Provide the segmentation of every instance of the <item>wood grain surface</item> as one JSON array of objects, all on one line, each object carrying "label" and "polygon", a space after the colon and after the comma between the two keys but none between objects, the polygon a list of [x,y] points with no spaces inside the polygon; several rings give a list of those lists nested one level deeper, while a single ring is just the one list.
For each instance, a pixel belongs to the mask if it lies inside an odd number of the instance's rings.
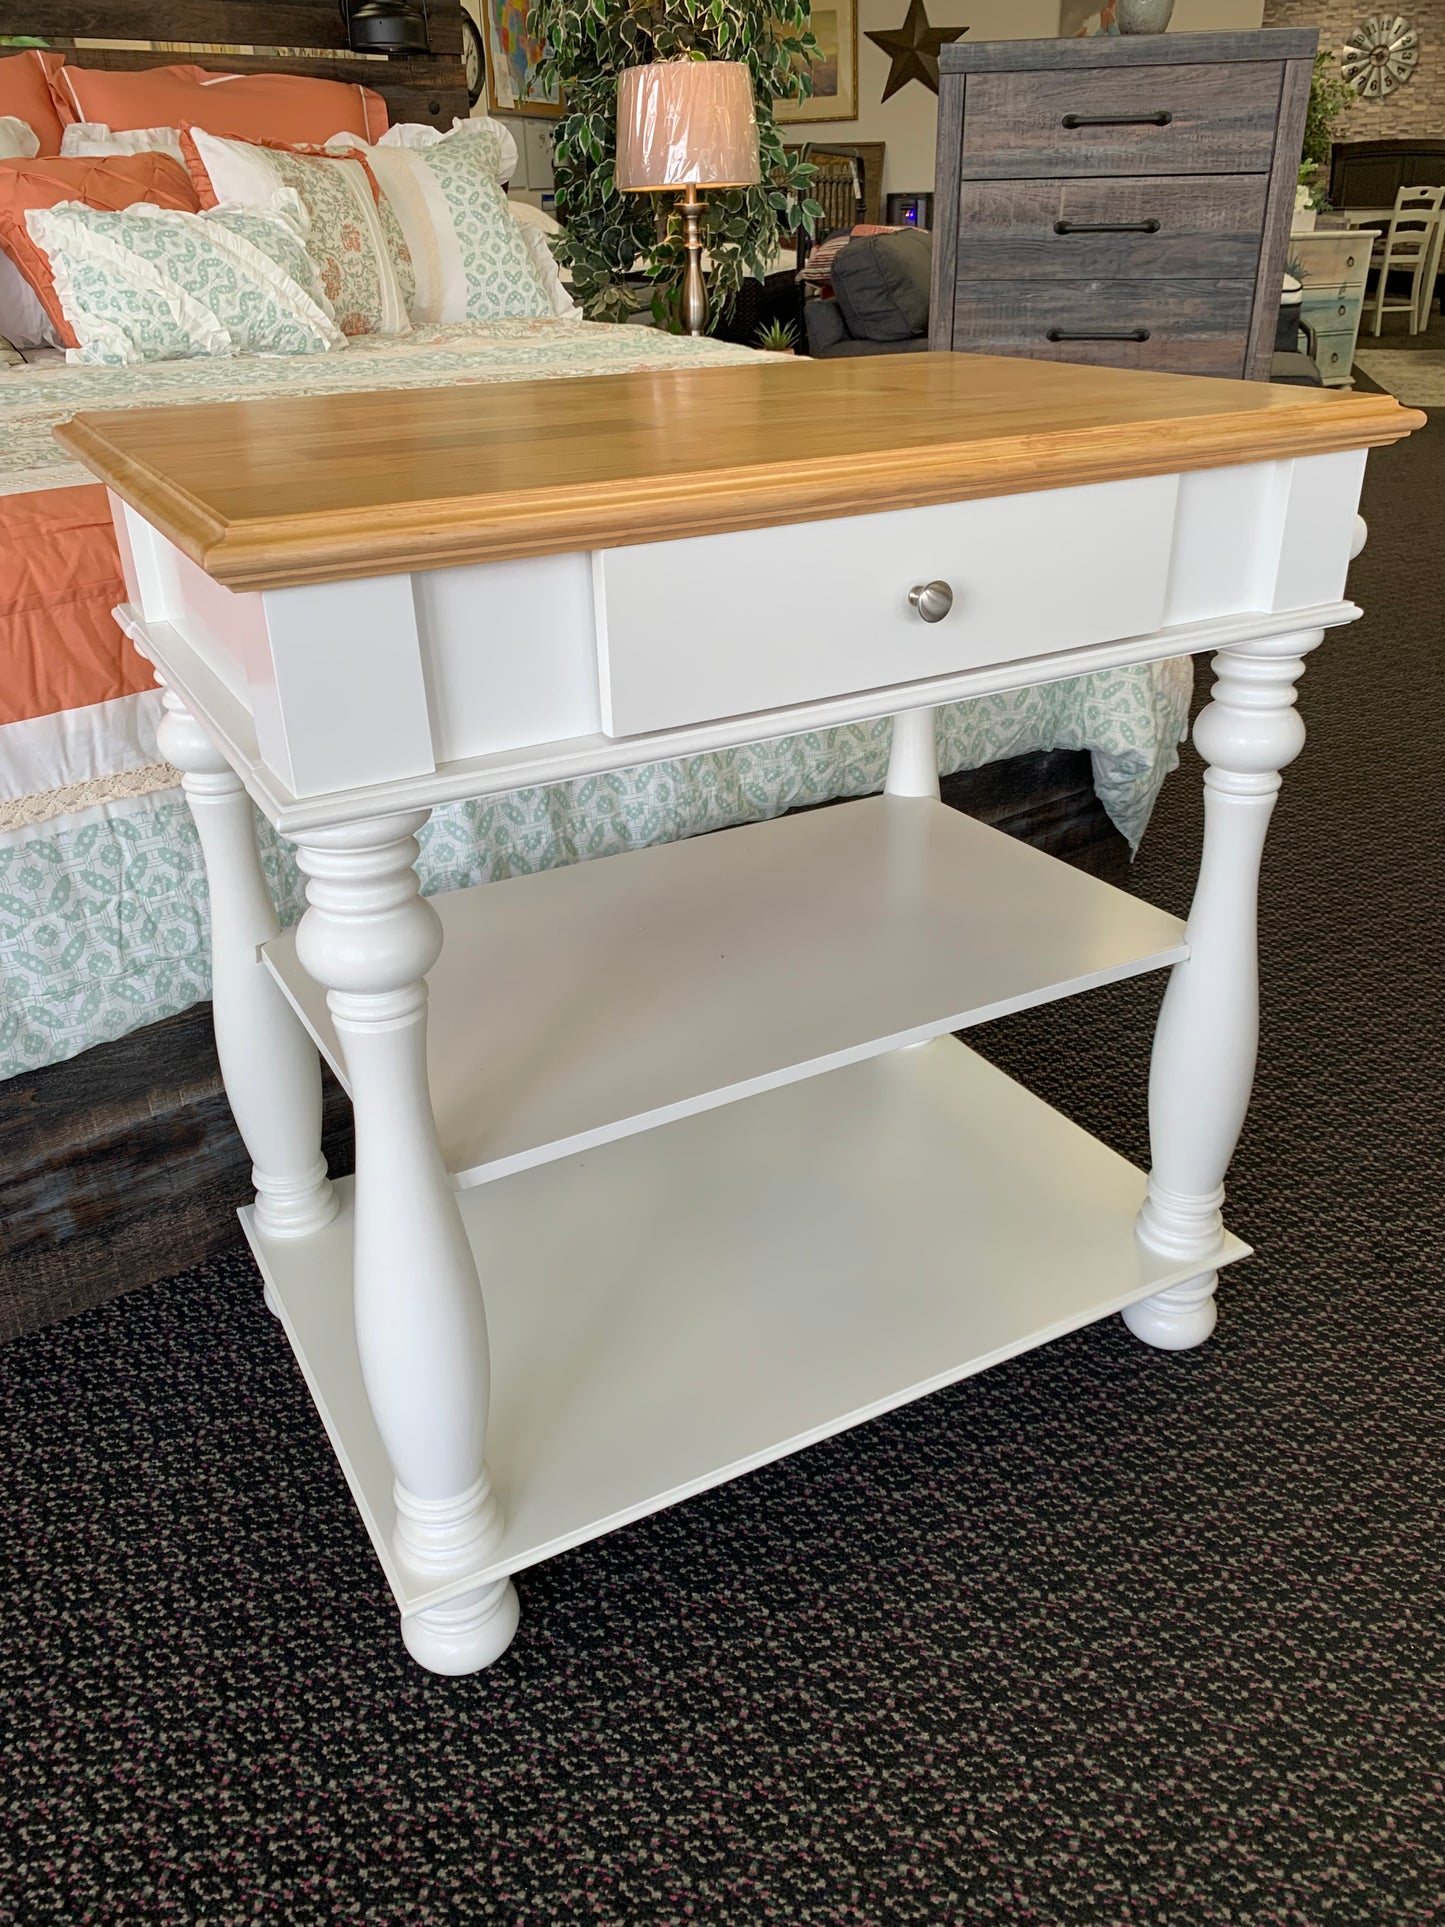
[{"label": "wood grain surface", "polygon": [[[296,48],[347,50],[348,43],[344,13],[337,0],[172,0],[162,13],[151,0],[24,0],[22,31],[57,45],[75,37],[144,42],[160,38],[169,43],[221,46],[252,46],[258,50]],[[431,54],[458,54],[461,42],[461,0],[428,0],[424,19]],[[186,60],[184,53],[153,54],[154,65]],[[77,51],[74,65],[99,65],[88,48]]]},{"label": "wood grain surface", "polygon": [[[1227,281],[1164,278],[1075,280],[975,279],[960,273],[955,306],[955,340],[981,354],[1007,354],[1128,369],[1164,370],[1179,374],[1240,378],[1246,374],[1245,347],[1255,295],[1254,279]],[[1148,334],[1145,341],[1088,341],[1077,337],[1097,332],[1125,333],[1136,330]],[[1056,342],[1048,337],[1056,330],[1066,338]]]},{"label": "wood grain surface", "polygon": [[1391,443],[1425,422],[1387,395],[1300,389],[974,355],[928,355],[819,361],[758,356],[755,365],[81,415],[56,430],[57,441],[215,578],[237,589],[267,588],[673,538]]},{"label": "wood grain surface", "polygon": [[929,345],[930,352],[948,351],[952,348],[953,302],[957,276],[957,253],[961,220],[961,150],[966,103],[967,81],[964,75],[943,75],[940,81],[940,97],[937,117],[930,308]]},{"label": "wood grain surface", "polygon": [[[964,295],[969,280],[1031,279],[1162,278],[1178,280],[1243,280],[1253,284],[1258,266],[1269,176],[1237,176],[965,181],[961,193],[961,229],[957,238],[957,262]],[[1154,232],[1087,232],[1086,228],[1138,226],[1155,222]],[[1058,233],[1060,222],[1073,231]]]},{"label": "wood grain surface", "polygon": [[[1272,167],[1283,67],[1266,64],[1119,68],[1102,63],[1093,70],[969,75],[962,150],[963,179],[1267,173]],[[1089,125],[1090,117],[1118,117],[1122,125]],[[1148,124],[1153,115],[1169,115],[1166,125]],[[1066,124],[1076,115],[1084,125]]]},{"label": "wood grain surface", "polygon": [[1097,63],[1102,43],[1111,66],[1158,66],[1312,59],[1319,41],[1317,28],[1294,28],[1244,32],[1171,33],[1164,35],[1074,37],[985,41],[963,40],[945,45],[938,56],[942,76],[1047,69],[1075,71]]},{"label": "wood grain surface", "polygon": [[[25,0],[23,30],[64,51],[73,66],[117,71],[134,71],[175,64],[191,64],[220,73],[284,73],[365,85],[383,97],[392,123],[425,122],[445,128],[469,111],[461,54],[461,0],[430,0],[425,10],[429,52],[377,58],[349,52],[343,15],[337,0],[177,0],[161,15],[151,0]],[[249,46],[248,54],[194,53],[191,46]],[[105,39],[110,45],[71,48],[75,38]],[[149,42],[163,35],[169,52],[125,42]]]},{"label": "wood grain surface", "polygon": [[1298,175],[1314,69],[1313,56],[1293,58],[1284,65],[1271,180],[1260,257],[1259,293],[1252,322],[1245,371],[1248,378],[1264,382],[1270,378],[1278,314],[1272,291],[1280,287],[1288,252]]}]

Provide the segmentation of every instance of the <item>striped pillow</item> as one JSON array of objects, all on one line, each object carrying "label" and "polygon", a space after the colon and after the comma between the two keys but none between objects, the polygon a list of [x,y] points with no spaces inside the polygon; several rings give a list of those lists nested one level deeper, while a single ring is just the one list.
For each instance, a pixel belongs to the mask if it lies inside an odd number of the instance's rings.
[{"label": "striped pillow", "polygon": [[501,186],[508,149],[514,159],[515,147],[505,129],[493,120],[460,121],[449,135],[415,127],[397,128],[384,142],[366,150],[366,158],[399,219],[416,272],[416,293],[412,311],[417,322],[456,322],[553,315],[552,297]]},{"label": "striped pillow", "polygon": [[336,155],[266,142],[243,142],[210,135],[197,128],[183,129],[182,142],[201,204],[270,205],[279,191],[291,189],[306,211],[306,245],[342,331],[349,336],[409,333],[408,301],[412,287],[411,263],[401,228],[361,154]]}]

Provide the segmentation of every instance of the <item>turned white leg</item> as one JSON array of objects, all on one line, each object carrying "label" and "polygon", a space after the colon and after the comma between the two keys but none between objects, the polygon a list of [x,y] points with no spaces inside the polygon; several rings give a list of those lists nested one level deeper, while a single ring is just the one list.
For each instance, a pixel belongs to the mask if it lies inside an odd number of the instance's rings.
[{"label": "turned white leg", "polygon": [[938,798],[940,793],[936,745],[936,707],[899,712],[894,716],[892,742],[885,791],[887,795]]},{"label": "turned white leg", "polygon": [[1194,741],[1205,761],[1205,830],[1201,868],[1187,927],[1190,956],[1172,971],[1154,1041],[1149,1100],[1152,1162],[1148,1194],[1138,1222],[1138,1235],[1151,1249],[1181,1260],[1200,1260],[1199,1275],[1128,1308],[1122,1316],[1135,1336],[1161,1349],[1187,1349],[1207,1340],[1216,1322],[1214,1267],[1222,1236],[1223,1181],[1246,1115],[1254,1074],[1258,1034],[1257,898],[1262,847],[1281,781],[1279,772],[1301,752],[1306,732],[1294,704],[1305,655],[1322,641],[1323,630],[1244,643],[1215,656],[1213,699],[1195,724]]},{"label": "turned white leg", "polygon": [[277,935],[279,926],[259,860],[253,810],[242,783],[178,697],[166,689],[158,742],[163,755],[179,769],[205,861],[210,903],[214,1029],[221,1070],[236,1124],[252,1160],[257,1227],[269,1237],[302,1237],[328,1224],[338,1209],[321,1151],[322,1102],[319,1055],[258,953],[259,947]]},{"label": "turned white leg", "polygon": [[[424,810],[307,834],[298,847],[310,904],[298,930],[298,955],[305,969],[324,987],[351,1083],[356,1133],[354,1300],[357,1344],[367,1395],[395,1477],[397,1558],[420,1575],[441,1580],[477,1569],[501,1537],[501,1516],[489,1485],[484,1456],[490,1385],[486,1318],[478,1274],[437,1139],[426,1072],[427,974],[441,952],[441,922],[420,894],[414,866]],[[474,1671],[496,1660],[512,1641],[518,1621],[518,1599],[510,1581],[500,1581],[403,1620],[403,1640],[415,1659],[430,1670],[454,1675]]]}]

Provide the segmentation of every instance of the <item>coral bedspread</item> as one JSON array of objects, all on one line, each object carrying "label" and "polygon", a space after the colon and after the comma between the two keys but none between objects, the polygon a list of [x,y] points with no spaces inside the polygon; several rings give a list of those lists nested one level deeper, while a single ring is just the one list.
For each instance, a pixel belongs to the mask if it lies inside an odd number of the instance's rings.
[{"label": "coral bedspread", "polygon": [[[0,1079],[54,1061],[183,1009],[210,994],[204,871],[177,777],[156,751],[159,694],[108,613],[125,595],[104,492],[61,456],[50,431],[77,411],[257,396],[561,377],[746,357],[751,351],[634,328],[527,320],[419,328],[404,338],[361,338],[337,356],[168,363],[128,369],[40,366],[0,376]],[[891,731],[885,720],[439,809],[425,829],[420,869],[427,892],[557,865],[781,813],[790,807],[881,788]],[[1099,796],[1124,834],[1137,843],[1182,734],[1190,689],[1186,664],[1114,671],[954,706],[940,716],[940,761],[946,772],[1052,747],[1090,749]],[[266,868],[284,922],[298,918],[304,902],[290,851],[262,829]]]}]

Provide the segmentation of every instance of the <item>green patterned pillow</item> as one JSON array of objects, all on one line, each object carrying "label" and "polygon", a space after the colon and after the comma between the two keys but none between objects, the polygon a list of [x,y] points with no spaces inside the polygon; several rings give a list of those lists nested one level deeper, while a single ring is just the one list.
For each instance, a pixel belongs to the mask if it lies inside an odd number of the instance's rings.
[{"label": "green patterned pillow", "polygon": [[278,193],[290,190],[300,201],[307,250],[317,267],[322,287],[342,331],[349,336],[409,333],[408,306],[414,286],[406,244],[392,211],[374,186],[363,156],[220,138],[193,127],[183,134],[183,146],[197,158],[191,172],[203,204],[269,207]]},{"label": "green patterned pillow", "polygon": [[416,289],[411,312],[417,323],[480,321],[553,315],[552,299],[501,187],[506,132],[497,122],[483,119],[460,123],[449,135],[418,127],[398,127],[365,155],[400,223],[414,271]]},{"label": "green patterned pillow", "polygon": [[27,231],[49,260],[59,301],[80,345],[67,353],[68,361],[108,365],[244,354],[296,355],[328,352],[347,345],[322,295],[299,230],[283,210],[221,208],[194,215],[141,204],[116,212],[65,203],[26,213]]}]

